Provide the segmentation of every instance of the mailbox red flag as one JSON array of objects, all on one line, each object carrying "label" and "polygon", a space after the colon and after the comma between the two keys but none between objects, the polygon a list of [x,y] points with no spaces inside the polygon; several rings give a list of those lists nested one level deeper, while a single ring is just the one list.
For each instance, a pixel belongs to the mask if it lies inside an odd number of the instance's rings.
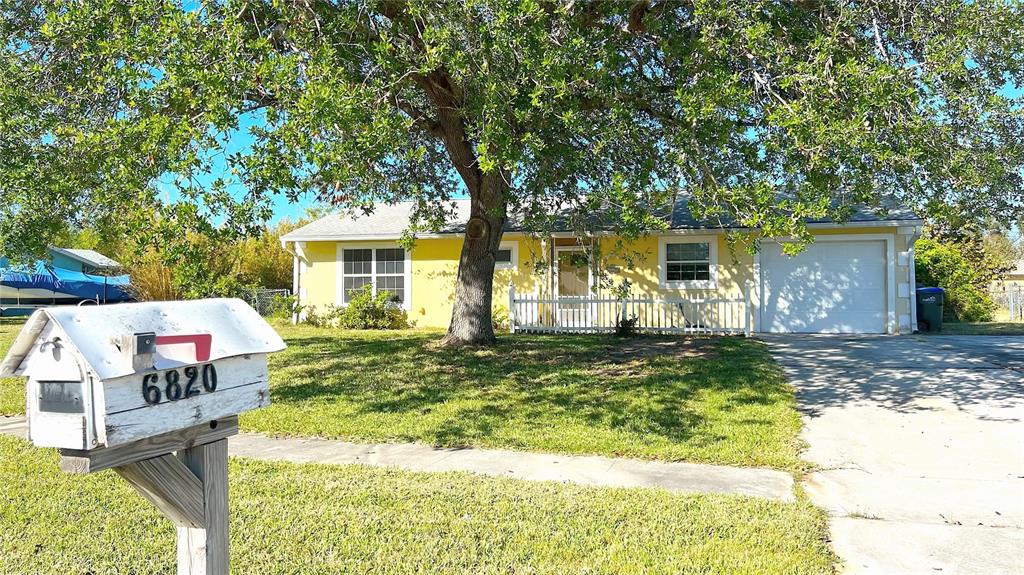
[{"label": "mailbox red flag", "polygon": [[156,336],[155,341],[156,346],[184,344],[193,344],[195,353],[195,362],[200,363],[208,361],[210,358],[212,343],[212,334],[189,334],[187,335],[174,335]]}]

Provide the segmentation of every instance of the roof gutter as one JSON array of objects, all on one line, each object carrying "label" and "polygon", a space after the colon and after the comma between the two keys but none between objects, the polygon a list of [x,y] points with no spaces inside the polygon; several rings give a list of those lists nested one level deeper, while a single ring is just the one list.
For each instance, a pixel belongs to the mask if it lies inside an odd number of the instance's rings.
[{"label": "roof gutter", "polygon": [[[922,219],[908,219],[906,220],[885,220],[851,221],[842,223],[826,222],[817,222],[805,224],[811,229],[877,228],[883,228],[907,226],[918,226],[924,224]],[[381,241],[398,240],[402,238],[401,234],[364,234],[360,235],[332,235],[294,236],[286,235],[281,237],[282,246],[286,242],[335,241]],[[723,227],[719,228],[682,228],[653,231],[651,235],[697,235],[718,234],[737,231],[757,232],[756,228],[740,227]],[[434,239],[463,237],[463,232],[452,232],[448,233],[416,234],[417,239]],[[551,237],[558,238],[570,238],[579,235],[571,231],[563,231],[547,234]],[[521,231],[504,232],[503,236],[522,236],[527,234]],[[612,236],[615,232],[594,232],[594,236]]]}]

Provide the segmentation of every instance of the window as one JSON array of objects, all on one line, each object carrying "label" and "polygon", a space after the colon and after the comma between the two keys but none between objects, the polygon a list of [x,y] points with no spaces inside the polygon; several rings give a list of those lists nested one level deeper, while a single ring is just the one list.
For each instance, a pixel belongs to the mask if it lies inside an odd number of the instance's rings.
[{"label": "window", "polygon": [[342,273],[343,303],[349,303],[353,294],[363,289],[365,285],[371,285],[374,294],[384,291],[391,293],[395,302],[404,303],[406,298],[406,273],[405,250],[401,248],[344,248],[343,253]]},{"label": "window", "polygon": [[517,242],[503,242],[498,249],[496,256],[496,269],[515,269],[517,266]]},{"label": "window", "polygon": [[715,287],[715,282],[713,261],[715,253],[713,240],[709,241],[663,241],[661,253],[662,261],[662,281],[663,287],[672,288],[680,288],[709,289]]}]

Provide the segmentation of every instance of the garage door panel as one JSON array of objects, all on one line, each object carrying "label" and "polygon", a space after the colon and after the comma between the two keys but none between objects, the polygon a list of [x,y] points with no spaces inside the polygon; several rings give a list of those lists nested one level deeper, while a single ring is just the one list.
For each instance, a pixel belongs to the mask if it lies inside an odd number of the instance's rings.
[{"label": "garage door panel", "polygon": [[885,242],[878,240],[856,241],[818,241],[799,255],[791,258],[782,254],[777,248],[767,247],[761,258],[762,282],[762,329],[774,332],[867,333],[884,332],[886,323],[886,265]]}]

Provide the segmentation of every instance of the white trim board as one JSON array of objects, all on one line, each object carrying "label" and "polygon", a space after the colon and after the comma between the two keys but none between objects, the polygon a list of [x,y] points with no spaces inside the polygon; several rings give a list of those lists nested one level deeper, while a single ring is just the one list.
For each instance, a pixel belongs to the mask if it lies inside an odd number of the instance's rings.
[{"label": "white trim board", "polygon": [[[884,220],[854,221],[843,223],[818,222],[805,224],[811,230],[830,229],[871,228],[891,228],[895,230],[901,227],[916,227],[923,224],[923,220]],[[402,234],[389,233],[385,234],[362,234],[356,235],[330,234],[303,236],[284,235],[279,239],[283,242],[312,241],[343,242],[368,241],[396,241],[402,238]],[[686,228],[659,230],[651,230],[650,235],[721,235],[732,232],[749,233],[758,234],[757,228],[731,227],[729,228]],[[418,239],[464,238],[464,232],[448,232],[444,233],[419,233],[413,235]],[[503,238],[521,238],[531,235],[522,231],[507,231],[502,234]],[[569,231],[549,233],[551,238],[574,238],[579,234]],[[618,235],[613,232],[599,231],[591,233],[597,237]]]}]

